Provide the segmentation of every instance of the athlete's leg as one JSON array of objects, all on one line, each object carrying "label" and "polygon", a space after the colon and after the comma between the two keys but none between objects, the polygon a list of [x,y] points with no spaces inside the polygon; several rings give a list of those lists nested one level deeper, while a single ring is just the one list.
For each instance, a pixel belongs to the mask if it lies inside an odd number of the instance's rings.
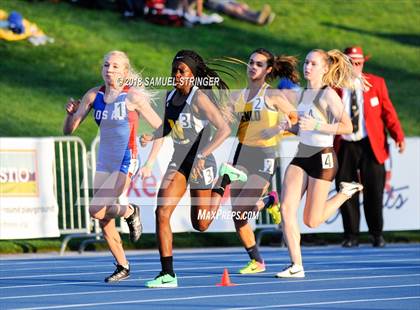
[{"label": "athlete's leg", "polygon": [[206,231],[214,219],[216,215],[223,197],[218,193],[211,190],[213,189],[190,189],[191,203],[191,208],[190,215],[192,224],[194,229],[201,232]]},{"label": "athlete's leg", "polygon": [[93,218],[101,220],[104,219],[111,219],[117,217],[127,217],[133,213],[133,209],[127,206],[116,204],[117,198],[125,191],[131,181],[126,174],[118,171],[111,173],[98,172],[95,174],[94,185],[94,195],[90,203],[89,210],[90,214]]},{"label": "athlete's leg", "polygon": [[150,288],[169,287],[177,287],[178,285],[176,276],[173,269],[172,243],[173,237],[170,222],[171,215],[184,194],[186,190],[187,184],[186,177],[181,172],[174,170],[168,170],[163,179],[158,194],[158,199],[156,213],[156,232],[161,264],[161,272],[152,280],[146,282],[145,286]]},{"label": "athlete's leg", "polygon": [[243,187],[239,190],[231,190],[232,200],[232,210],[237,214],[234,218],[235,227],[239,237],[245,247],[248,248],[255,245],[255,237],[252,229],[248,222],[247,218],[243,218],[243,216],[239,216],[240,212],[244,215],[250,214],[249,211],[259,212],[256,207],[256,203],[267,189],[269,185],[268,181],[257,175],[251,175]]},{"label": "athlete's leg", "polygon": [[339,209],[341,205],[351,197],[341,192],[341,191],[328,200],[327,201],[328,195],[332,182],[330,181],[309,177],[308,184],[307,195],[304,212],[304,223],[309,227],[314,228],[325,222],[329,218]]},{"label": "athlete's leg", "polygon": [[127,261],[120,236],[120,235],[116,229],[115,219],[103,219],[99,221],[103,234],[103,236],[107,243],[110,250],[116,261],[119,265],[126,266],[128,265],[128,261]]},{"label": "athlete's leg", "polygon": [[163,257],[167,257],[172,256],[172,241],[173,237],[170,222],[171,215],[187,189],[187,184],[185,176],[180,172],[173,170],[166,171],[166,173],[162,181],[158,194],[158,200],[156,212],[156,233],[160,256]]},{"label": "athlete's leg", "polygon": [[130,183],[130,179],[127,175],[120,172],[115,172],[111,174],[99,172],[95,175],[94,186],[95,192],[89,210],[92,217],[98,219],[103,233],[103,236],[108,246],[118,265],[115,273],[104,280],[108,282],[118,281],[127,278],[129,275],[129,266],[125,254],[120,236],[116,228],[114,217],[119,215],[128,216],[132,210],[126,206],[122,206],[115,204],[116,199],[127,189]]},{"label": "athlete's leg", "polygon": [[300,203],[301,198],[306,190],[308,176],[302,168],[290,164],[286,171],[281,193],[281,203],[282,225],[284,237],[286,243],[288,247],[289,255],[292,263],[302,265],[302,261],[300,245],[300,234],[299,225],[297,217],[297,213]]},{"label": "athlete's leg", "polygon": [[255,205],[257,201],[266,190],[269,185],[268,181],[257,175],[250,175],[246,183],[240,190],[236,189],[232,190],[232,215],[236,231],[242,243],[250,258],[250,262],[245,267],[240,269],[238,273],[245,274],[257,273],[265,271],[265,266],[264,261],[259,252],[258,246],[257,246],[253,229],[249,223],[249,219],[254,218],[258,215],[258,210]]}]

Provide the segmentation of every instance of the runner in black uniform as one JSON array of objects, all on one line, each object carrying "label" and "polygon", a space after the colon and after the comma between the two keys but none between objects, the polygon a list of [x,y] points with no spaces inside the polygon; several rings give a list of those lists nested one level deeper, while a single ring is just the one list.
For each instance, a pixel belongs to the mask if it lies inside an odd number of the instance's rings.
[{"label": "runner in black uniform", "polygon": [[[170,223],[171,215],[190,184],[191,208],[191,220],[195,229],[202,231],[206,229],[211,221],[203,222],[197,219],[198,210],[211,208],[213,182],[216,175],[216,164],[212,153],[230,135],[230,129],[222,113],[223,109],[216,104],[216,96],[211,90],[211,86],[204,82],[197,86],[190,82],[192,78],[201,78],[210,77],[219,79],[216,86],[220,89],[227,89],[227,85],[218,77],[217,73],[209,68],[198,54],[193,51],[182,50],[176,54],[172,64],[172,75],[175,79],[175,88],[166,96],[165,116],[163,124],[154,134],[155,141],[151,152],[156,154],[162,142],[163,137],[170,134],[174,143],[174,152],[170,163],[162,181],[158,194],[158,199],[156,213],[156,233],[158,241],[162,270],[156,278],[146,283],[146,287],[177,287],[177,279],[173,270],[172,243],[172,233]],[[216,129],[212,138],[211,131],[211,124]]]}]

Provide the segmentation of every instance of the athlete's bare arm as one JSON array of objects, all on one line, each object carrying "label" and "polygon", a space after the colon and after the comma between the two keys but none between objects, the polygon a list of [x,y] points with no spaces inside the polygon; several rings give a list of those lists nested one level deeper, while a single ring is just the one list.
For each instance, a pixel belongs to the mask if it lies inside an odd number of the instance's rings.
[{"label": "athlete's bare arm", "polygon": [[73,133],[77,129],[80,124],[85,118],[91,109],[93,104],[93,102],[100,87],[94,87],[85,94],[81,100],[75,100],[72,98],[69,99],[66,105],[67,116],[66,116],[63,127],[63,132],[65,135],[69,135]]},{"label": "athlete's bare arm", "polygon": [[317,131],[328,134],[350,134],[352,131],[352,124],[350,118],[344,110],[344,106],[341,99],[335,91],[328,87],[324,94],[320,100],[320,104],[326,107],[332,114],[336,122],[331,124],[325,123],[319,123],[313,118],[309,116],[304,116],[299,119],[299,125],[301,130],[313,130],[317,127]]},{"label": "athlete's bare arm", "polygon": [[231,130],[217,107],[202,91],[198,91],[197,94],[196,101],[199,113],[209,120],[212,125],[216,128],[216,133],[211,141],[202,151],[202,155],[206,156],[211,154],[216,148],[222,144],[227,137],[229,137]]},{"label": "athlete's bare arm", "polygon": [[155,130],[162,124],[162,120],[151,106],[150,101],[150,97],[147,93],[140,89],[131,88],[127,95],[128,101],[128,106],[129,110],[136,110]]}]

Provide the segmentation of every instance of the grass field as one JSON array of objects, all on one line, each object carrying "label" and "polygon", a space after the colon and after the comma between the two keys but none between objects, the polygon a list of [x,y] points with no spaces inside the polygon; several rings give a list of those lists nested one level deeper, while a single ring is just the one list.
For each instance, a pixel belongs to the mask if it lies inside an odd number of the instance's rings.
[{"label": "grass field", "polygon": [[[65,115],[63,107],[68,97],[79,97],[91,87],[101,83],[100,68],[103,55],[110,50],[119,49],[127,52],[136,68],[143,71],[143,76],[165,76],[169,74],[171,61],[177,50],[187,48],[196,50],[208,59],[223,56],[231,56],[246,60],[249,53],[257,47],[265,47],[277,53],[296,55],[303,59],[308,51],[314,48],[332,49],[354,44],[362,45],[367,53],[373,55],[365,70],[385,77],[393,100],[401,119],[406,135],[420,135],[420,96],[418,92],[420,77],[419,49],[420,45],[420,10],[417,1],[325,1],[317,0],[299,1],[258,0],[247,1],[254,9],[266,2],[272,6],[277,15],[274,23],[265,27],[259,27],[226,17],[223,24],[190,28],[174,28],[158,26],[141,21],[124,22],[117,12],[88,10],[63,2],[55,5],[49,1],[38,1],[2,0],[1,9],[19,11],[28,19],[37,23],[47,34],[55,39],[55,43],[36,47],[25,41],[17,42],[0,42],[0,136],[54,136],[61,135],[62,122]],[[98,131],[90,117],[77,133],[89,144]],[[227,79],[231,88],[244,86],[245,78]],[[243,67],[238,67],[239,71],[244,71]]]}]

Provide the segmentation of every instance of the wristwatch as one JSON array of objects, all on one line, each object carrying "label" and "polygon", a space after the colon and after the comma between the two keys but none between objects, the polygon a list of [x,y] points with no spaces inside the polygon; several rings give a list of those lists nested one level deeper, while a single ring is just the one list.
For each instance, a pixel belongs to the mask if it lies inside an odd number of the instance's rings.
[{"label": "wristwatch", "polygon": [[196,156],[197,159],[202,160],[206,160],[207,157],[202,154],[203,153],[198,153]]}]

